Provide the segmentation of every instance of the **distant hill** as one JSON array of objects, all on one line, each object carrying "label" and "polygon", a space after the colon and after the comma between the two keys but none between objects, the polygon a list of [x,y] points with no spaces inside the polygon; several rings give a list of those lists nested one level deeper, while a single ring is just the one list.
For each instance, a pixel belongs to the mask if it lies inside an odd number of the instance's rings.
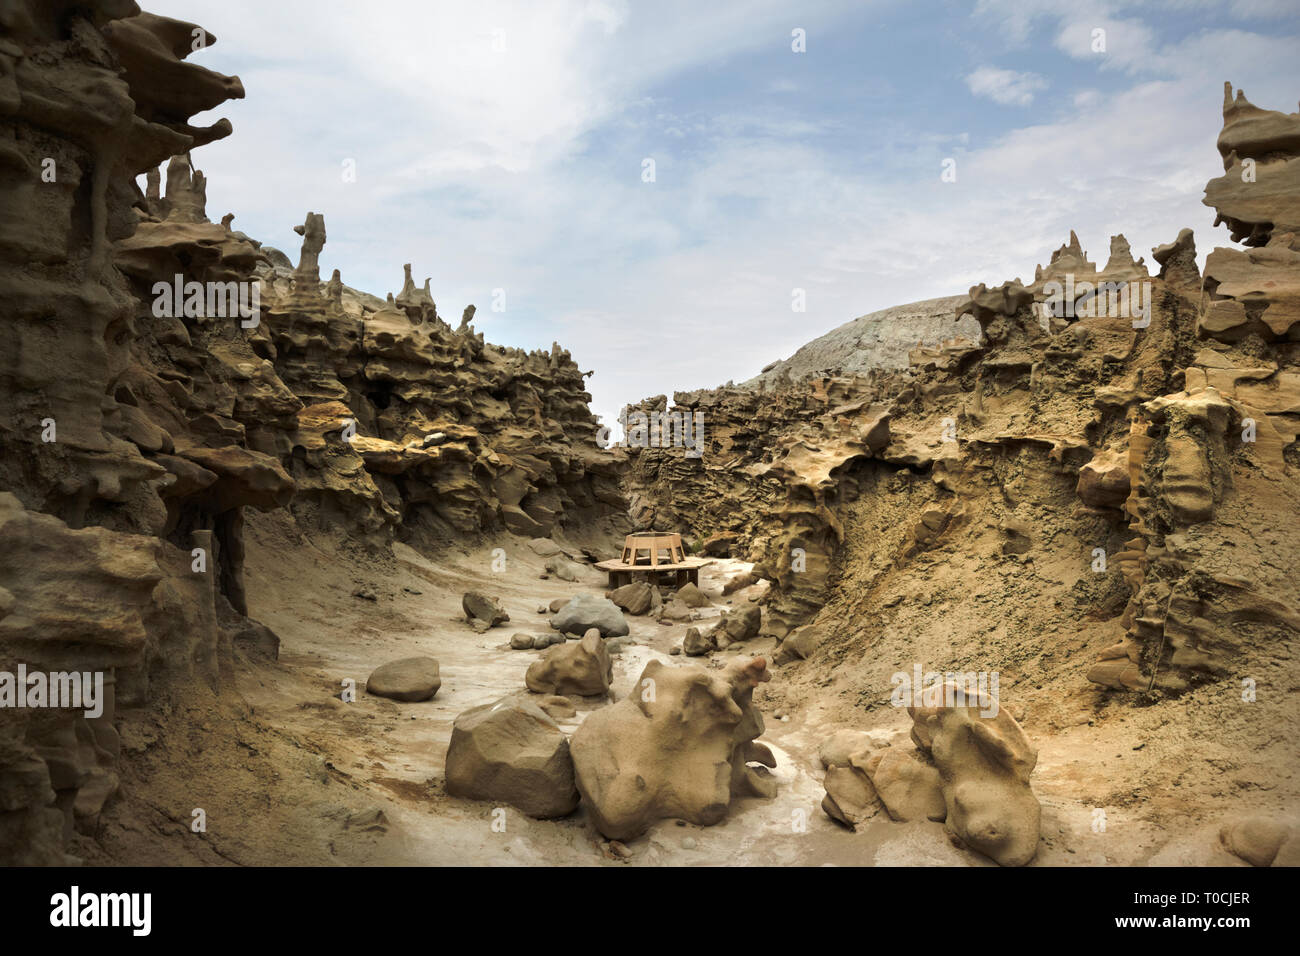
[{"label": "distant hill", "polygon": [[805,344],[790,357],[767,366],[762,373],[742,384],[755,387],[760,381],[773,382],[783,377],[796,381],[828,369],[839,369],[846,373],[863,372],[872,368],[900,368],[908,365],[908,351],[919,344],[932,345],[960,335],[976,343],[979,339],[979,326],[969,314],[958,321],[953,317],[956,306],[967,300],[968,295],[954,295],[896,306],[856,318]]}]

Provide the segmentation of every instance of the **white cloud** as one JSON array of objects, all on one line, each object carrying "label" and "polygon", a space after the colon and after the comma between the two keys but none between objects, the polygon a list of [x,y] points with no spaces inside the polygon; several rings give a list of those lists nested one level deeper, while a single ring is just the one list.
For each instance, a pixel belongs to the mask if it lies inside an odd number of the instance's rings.
[{"label": "white cloud", "polygon": [[1016,71],[985,66],[977,69],[965,77],[965,81],[973,95],[986,97],[1000,104],[1026,106],[1032,103],[1036,92],[1046,89],[1048,84],[1045,78],[1033,73]]}]

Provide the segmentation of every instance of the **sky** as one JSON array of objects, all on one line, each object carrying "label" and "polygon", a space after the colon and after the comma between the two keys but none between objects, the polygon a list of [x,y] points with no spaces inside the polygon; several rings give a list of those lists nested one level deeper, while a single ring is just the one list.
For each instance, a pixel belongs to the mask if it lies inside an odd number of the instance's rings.
[{"label": "sky", "polygon": [[1026,281],[1074,229],[1093,261],[1106,262],[1111,234],[1124,233],[1138,257],[1192,226],[1200,256],[1231,241],[1200,197],[1223,167],[1216,150],[1225,80],[1263,108],[1294,111],[1300,98],[1300,0],[1006,0],[883,2],[872,0],[652,0],[422,0],[142,0],[145,10],[201,24],[218,39],[190,61],[241,78],[248,94],[194,120],[231,119],[235,134],[193,153],[208,180],[208,216],[235,213],[234,227],[298,259],[297,226],[309,211],[324,213],[328,240],[320,259],[323,275],[338,267],[346,284],[381,296],[401,289],[403,263],[411,262],[417,284],[427,276],[441,315],[455,326],[465,305],[476,304],[475,326],[491,342],[530,349],[562,344],[586,372],[595,410],[611,426],[622,405],[655,395],[743,381],[813,338],[864,313],[1020,277]]}]

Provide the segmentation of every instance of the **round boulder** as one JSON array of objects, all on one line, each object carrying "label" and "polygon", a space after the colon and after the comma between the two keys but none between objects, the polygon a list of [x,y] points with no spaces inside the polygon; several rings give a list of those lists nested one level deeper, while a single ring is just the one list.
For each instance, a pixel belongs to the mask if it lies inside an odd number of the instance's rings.
[{"label": "round boulder", "polygon": [[592,628],[598,629],[603,637],[614,637],[628,635],[630,629],[622,612],[612,601],[596,595],[580,594],[571,599],[551,620],[551,627],[563,633],[582,635]]},{"label": "round boulder", "polygon": [[427,700],[435,696],[441,685],[438,660],[428,657],[413,657],[390,662],[376,669],[367,680],[366,691],[371,694],[396,700],[410,702]]}]

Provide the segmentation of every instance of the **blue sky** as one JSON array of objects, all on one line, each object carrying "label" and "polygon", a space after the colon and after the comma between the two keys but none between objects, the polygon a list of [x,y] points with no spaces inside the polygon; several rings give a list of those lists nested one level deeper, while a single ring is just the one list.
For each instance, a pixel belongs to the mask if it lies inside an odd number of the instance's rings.
[{"label": "blue sky", "polygon": [[[320,266],[377,295],[399,290],[406,261],[453,324],[470,301],[488,341],[531,349],[559,340],[587,370],[596,411],[611,421],[621,404],[652,395],[743,380],[817,335],[871,310],[1031,275],[1074,228],[1093,259],[1104,263],[1111,234],[1123,231],[1138,256],[1191,225],[1201,254],[1230,240],[1200,200],[1205,182],[1223,171],[1215,149],[1225,79],[1264,108],[1295,110],[1300,93],[1300,0],[876,2],[620,2],[616,0],[332,3],[327,0],[144,0],[150,11],[197,22],[219,38],[193,61],[242,78],[249,97],[213,112],[232,119],[234,136],[195,152],[195,164],[208,175],[209,216],[236,213],[235,227],[298,258],[295,226],[309,210],[324,213],[329,237]],[[940,182],[944,159],[956,161],[956,182]],[[791,50],[794,29],[806,31],[806,53]],[[806,312],[792,312],[793,289],[805,290]],[[504,289],[504,312],[491,311],[494,289]],[[646,158],[655,160],[655,182],[641,179]],[[1105,29],[1106,51],[1091,49],[1097,28]],[[355,160],[356,181],[344,182],[342,166]]]}]

